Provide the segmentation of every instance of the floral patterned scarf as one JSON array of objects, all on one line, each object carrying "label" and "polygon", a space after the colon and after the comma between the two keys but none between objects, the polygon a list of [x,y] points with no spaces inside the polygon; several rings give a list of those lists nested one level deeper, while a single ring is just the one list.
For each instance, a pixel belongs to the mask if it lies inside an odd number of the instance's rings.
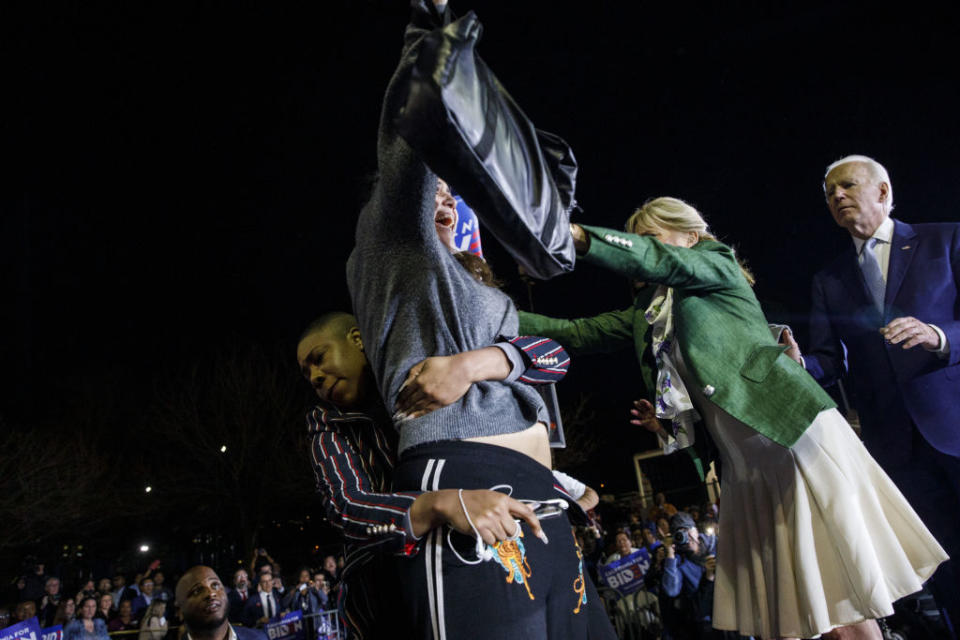
[{"label": "floral patterned scarf", "polygon": [[644,315],[652,330],[651,348],[657,365],[655,412],[658,418],[671,420],[672,434],[665,442],[661,436],[661,446],[667,454],[694,444],[694,422],[700,419],[673,361],[674,336],[673,315],[673,289],[660,285],[656,291]]}]

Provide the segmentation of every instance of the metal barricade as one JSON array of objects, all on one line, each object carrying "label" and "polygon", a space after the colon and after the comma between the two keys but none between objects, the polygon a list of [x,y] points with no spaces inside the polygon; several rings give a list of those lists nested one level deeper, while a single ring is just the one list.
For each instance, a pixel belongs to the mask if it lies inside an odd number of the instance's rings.
[{"label": "metal barricade", "polygon": [[304,616],[304,620],[308,621],[307,630],[313,629],[315,633],[313,636],[316,640],[341,640],[345,637],[345,633],[341,626],[339,615],[337,609],[333,609],[313,614],[308,614]]},{"label": "metal barricade", "polygon": [[622,640],[649,640],[660,637],[662,628],[660,619],[659,602],[656,596],[643,589],[631,594],[623,596],[615,590],[598,584],[598,592],[604,603],[606,611],[612,622],[618,638]]}]

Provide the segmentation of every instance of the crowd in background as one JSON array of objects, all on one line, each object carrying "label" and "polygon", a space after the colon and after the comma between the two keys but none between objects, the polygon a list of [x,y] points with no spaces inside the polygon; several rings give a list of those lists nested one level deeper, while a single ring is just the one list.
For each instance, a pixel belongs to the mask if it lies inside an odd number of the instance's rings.
[{"label": "crowd in background", "polygon": [[[632,632],[624,628],[622,620],[629,619],[636,622],[635,632],[647,638],[674,640],[722,637],[723,633],[711,628],[716,542],[718,532],[718,504],[710,502],[685,506],[682,511],[666,500],[664,493],[657,493],[653,505],[647,508],[636,502],[626,515],[609,524],[605,532],[599,525],[578,528],[577,540],[583,550],[584,564],[598,588],[621,637],[628,637]],[[603,567],[624,559],[641,549],[645,550],[649,561],[640,589],[625,596],[605,584],[601,576]]]},{"label": "crowd in background", "polygon": [[[36,617],[41,628],[62,626],[64,640],[103,640],[111,636],[137,636],[139,640],[175,640],[181,637],[180,613],[176,604],[174,590],[178,576],[165,574],[160,560],[154,560],[145,571],[132,574],[119,570],[108,576],[88,575],[76,583],[67,582],[47,571],[44,562],[33,562],[10,589],[0,610],[0,629]],[[284,573],[278,563],[263,549],[257,549],[251,561],[231,573],[223,573],[228,599],[228,618],[232,624],[261,628],[266,624],[277,621],[290,611],[299,610],[309,615],[336,607],[343,557],[325,556],[321,567],[302,566],[294,573]]]},{"label": "crowd in background", "polygon": [[[181,636],[180,617],[173,592],[179,575],[165,572],[161,560],[154,560],[143,572],[128,573],[118,570],[109,575],[87,575],[80,580],[67,581],[47,570],[43,563],[34,562],[9,590],[0,609],[0,628],[36,617],[41,628],[62,625],[64,640],[102,640],[110,636],[138,636],[138,640],[178,640]],[[579,527],[576,534],[584,556],[584,565],[600,589],[612,618],[627,604],[611,589],[605,588],[597,570],[604,565],[627,556],[641,548],[646,549],[651,561],[644,582],[643,594],[630,597],[630,603],[646,602],[649,637],[686,638],[691,612],[698,612],[692,619],[709,627],[708,585],[712,580],[712,570],[701,569],[702,577],[692,584],[687,571],[677,574],[687,581],[678,593],[663,586],[676,567],[686,565],[691,546],[677,544],[675,538],[680,520],[706,539],[716,538],[717,526],[717,504],[690,505],[680,511],[659,492],[652,506],[645,508],[636,501],[626,517],[610,518],[609,529],[602,528],[601,507],[589,527]],[[333,555],[326,556],[319,567],[300,566],[293,570],[283,569],[265,549],[256,549],[252,558],[220,574],[227,591],[229,621],[233,624],[260,628],[297,609],[309,615],[336,608],[344,559]],[[669,615],[673,610],[683,615]]]},{"label": "crowd in background", "polygon": [[[720,533],[717,503],[709,502],[678,507],[670,503],[662,492],[656,494],[652,505],[646,507],[637,496],[624,511],[603,502],[592,512],[591,525],[577,527],[576,536],[583,553],[584,566],[597,586],[604,605],[621,638],[676,640],[735,639],[736,633],[716,631],[711,625],[716,542]],[[183,631],[174,591],[179,574],[164,571],[161,561],[155,559],[144,571],[129,574],[121,570],[102,576],[85,575],[81,580],[63,580],[36,562],[8,589],[0,607],[0,629],[37,616],[40,627],[63,626],[63,640],[104,640],[109,637],[137,636],[137,640],[181,640]],[[303,565],[287,571],[264,549],[257,549],[249,561],[240,561],[220,574],[227,592],[229,622],[235,625],[260,628],[294,610],[312,614],[336,609],[344,560],[343,556],[326,555],[318,567]],[[602,578],[602,569],[639,551],[644,549],[649,560],[640,589],[626,595],[607,585]]]}]

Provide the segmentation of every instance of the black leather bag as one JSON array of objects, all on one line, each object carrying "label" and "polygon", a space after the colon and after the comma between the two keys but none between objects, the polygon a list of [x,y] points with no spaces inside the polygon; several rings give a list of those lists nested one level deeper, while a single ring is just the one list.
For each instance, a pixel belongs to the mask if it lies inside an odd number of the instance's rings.
[{"label": "black leather bag", "polygon": [[[574,268],[575,252],[569,230],[570,211],[575,205],[576,162],[569,146],[560,137],[536,129],[474,50],[483,29],[473,11],[460,18],[430,32],[417,44],[416,59],[409,78],[409,91],[396,123],[399,132],[435,173],[444,179],[474,209],[485,231],[490,231],[529,275],[546,280]],[[422,1],[414,5],[422,11],[428,10]]]}]

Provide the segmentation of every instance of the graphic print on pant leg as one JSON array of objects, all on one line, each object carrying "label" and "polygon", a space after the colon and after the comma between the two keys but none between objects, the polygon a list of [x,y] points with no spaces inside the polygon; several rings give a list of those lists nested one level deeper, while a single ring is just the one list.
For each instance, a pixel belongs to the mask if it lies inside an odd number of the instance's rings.
[{"label": "graphic print on pant leg", "polygon": [[517,539],[501,541],[490,547],[494,553],[493,558],[507,572],[506,583],[517,582],[524,585],[530,600],[536,599],[530,589],[528,578],[532,575],[532,571],[526,559],[525,547],[522,541],[523,535],[522,530]]},{"label": "graphic print on pant leg", "polygon": [[573,587],[574,592],[578,595],[577,605],[573,610],[573,614],[579,614],[582,606],[587,603],[587,598],[583,573],[583,558],[581,550],[573,529],[570,530],[574,537],[574,542],[579,565],[578,572],[578,577],[574,580]]}]

